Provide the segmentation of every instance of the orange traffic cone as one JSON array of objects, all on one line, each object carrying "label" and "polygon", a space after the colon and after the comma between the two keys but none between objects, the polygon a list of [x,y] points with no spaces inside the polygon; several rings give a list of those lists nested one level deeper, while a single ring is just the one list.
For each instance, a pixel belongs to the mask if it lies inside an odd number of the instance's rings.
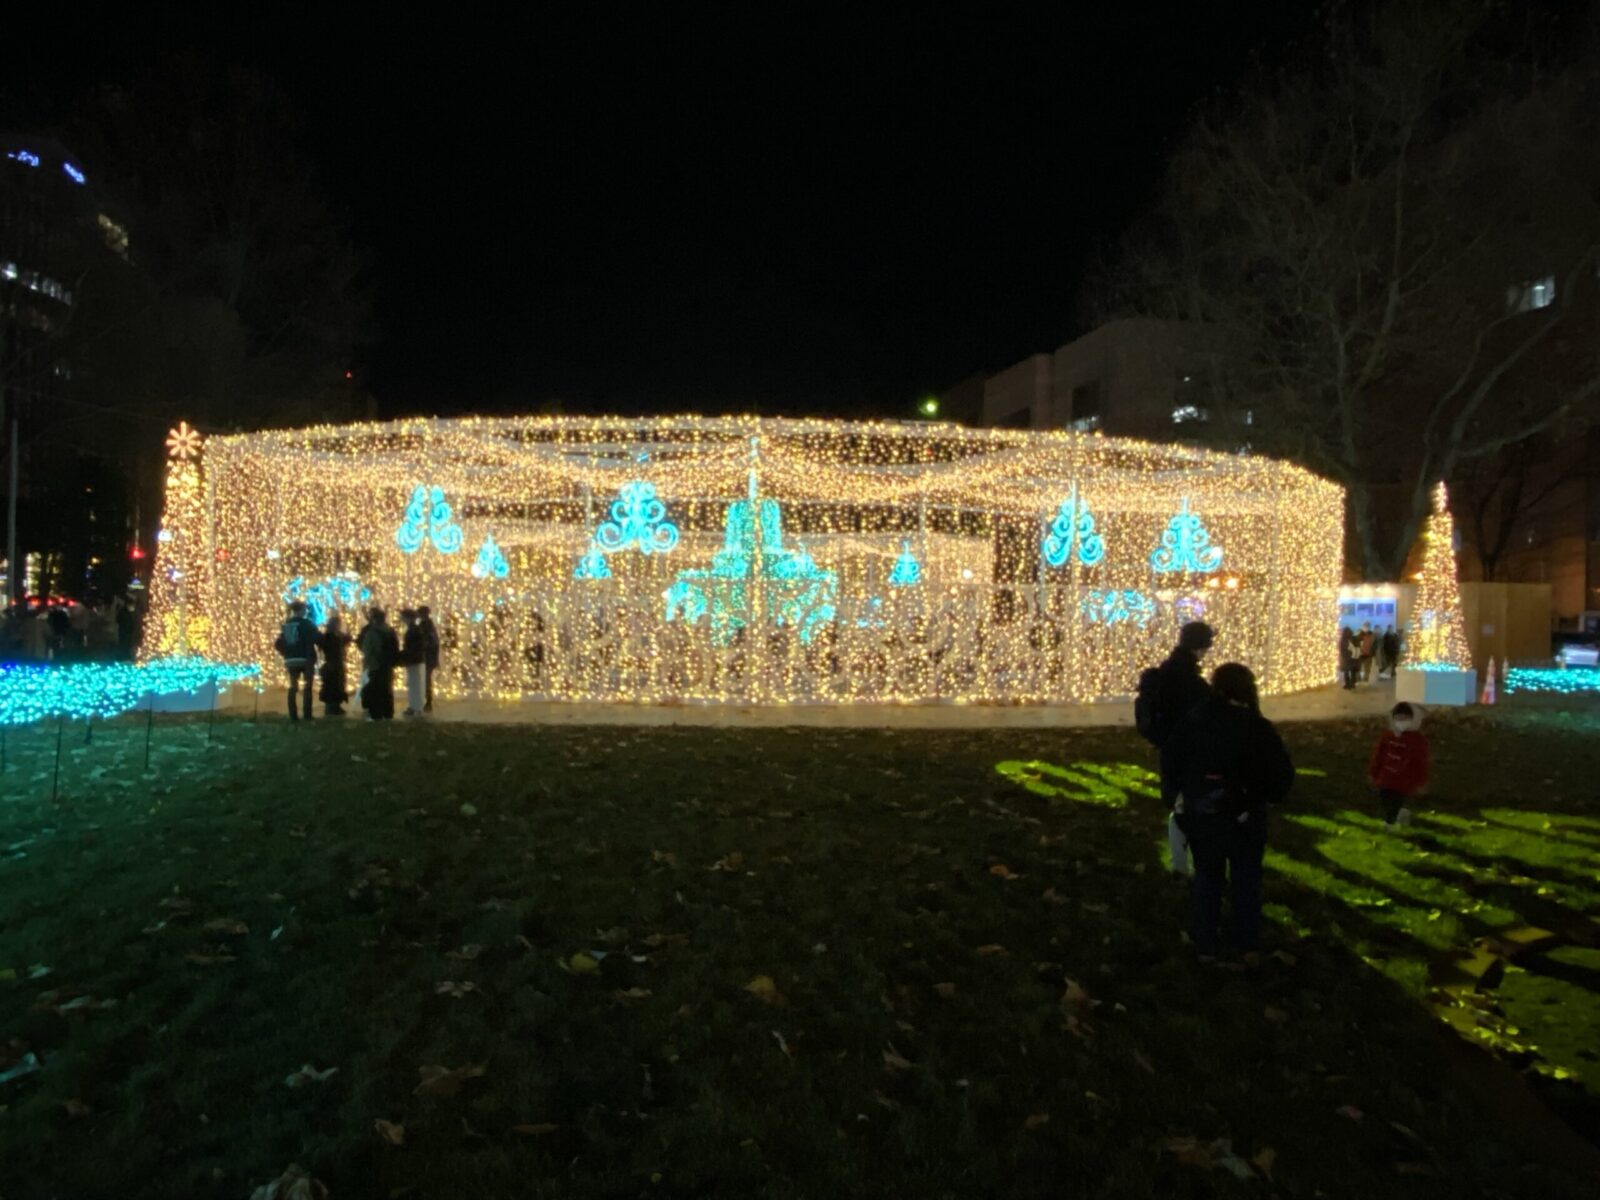
[{"label": "orange traffic cone", "polygon": [[1495,659],[1491,656],[1486,674],[1486,679],[1481,698],[1481,703],[1485,705],[1494,705],[1496,701],[1496,680]]}]

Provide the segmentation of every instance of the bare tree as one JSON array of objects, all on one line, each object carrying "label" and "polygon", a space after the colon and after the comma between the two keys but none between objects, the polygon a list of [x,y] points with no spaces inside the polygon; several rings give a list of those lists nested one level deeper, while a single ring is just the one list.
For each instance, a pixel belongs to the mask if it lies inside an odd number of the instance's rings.
[{"label": "bare tree", "polygon": [[1262,81],[1199,115],[1172,163],[1159,202],[1130,240],[1107,289],[1112,305],[1189,323],[1205,331],[1205,384],[1217,435],[1294,458],[1347,487],[1353,554],[1369,578],[1395,578],[1428,513],[1430,484],[1527,439],[1593,421],[1600,398],[1600,340],[1595,335],[1600,238],[1600,178],[1592,152],[1597,112],[1590,73],[1577,64],[1549,73],[1524,57],[1479,52],[1505,30],[1486,25],[1485,9],[1417,1],[1381,6],[1364,24],[1345,13],[1331,22],[1325,57]]}]

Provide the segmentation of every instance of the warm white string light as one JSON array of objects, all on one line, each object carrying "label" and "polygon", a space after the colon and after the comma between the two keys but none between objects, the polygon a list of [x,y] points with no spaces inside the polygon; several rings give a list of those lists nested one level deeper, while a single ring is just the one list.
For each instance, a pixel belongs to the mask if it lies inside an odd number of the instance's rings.
[{"label": "warm white string light", "polygon": [[1139,670],[1164,652],[1182,621],[1202,617],[1218,627],[1218,654],[1251,662],[1269,692],[1296,690],[1332,679],[1343,535],[1342,489],[1295,466],[1255,457],[1072,433],[971,429],[951,425],[689,417],[630,420],[559,417],[438,419],[321,427],[211,438],[175,437],[146,652],[200,650],[229,660],[268,661],[285,597],[314,595],[323,614],[368,596],[387,607],[429,603],[444,639],[445,694],[645,702],[1079,702],[1131,692]]}]

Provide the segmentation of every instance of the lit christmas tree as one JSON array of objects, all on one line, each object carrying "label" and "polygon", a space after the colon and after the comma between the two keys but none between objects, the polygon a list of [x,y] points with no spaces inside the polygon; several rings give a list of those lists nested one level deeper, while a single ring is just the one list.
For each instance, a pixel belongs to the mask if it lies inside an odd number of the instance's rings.
[{"label": "lit christmas tree", "polygon": [[1463,670],[1471,670],[1472,660],[1465,634],[1454,544],[1454,524],[1449,509],[1445,483],[1439,482],[1433,491],[1433,508],[1423,535],[1423,556],[1414,608],[1414,632],[1411,639],[1410,657],[1417,665],[1450,667]]},{"label": "lit christmas tree", "polygon": [[145,659],[183,654],[204,654],[210,647],[210,625],[208,595],[210,565],[207,560],[199,434],[184,422],[171,432],[166,442],[169,456],[164,509],[150,583],[150,603],[141,655]]}]

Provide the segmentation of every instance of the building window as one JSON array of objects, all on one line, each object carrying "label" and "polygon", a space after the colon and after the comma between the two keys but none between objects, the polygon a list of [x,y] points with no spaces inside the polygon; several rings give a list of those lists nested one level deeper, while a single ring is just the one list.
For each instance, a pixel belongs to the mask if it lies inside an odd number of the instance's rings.
[{"label": "building window", "polygon": [[109,249],[120,256],[126,258],[129,250],[129,236],[126,229],[106,214],[98,214],[97,221]]},{"label": "building window", "polygon": [[1548,275],[1542,278],[1511,286],[1507,290],[1507,313],[1523,313],[1548,307],[1554,303],[1556,296],[1556,284],[1554,275]]},{"label": "building window", "polygon": [[1179,424],[1203,422],[1209,420],[1209,412],[1203,407],[1192,404],[1183,404],[1175,407],[1172,411],[1172,420],[1174,424]]}]

